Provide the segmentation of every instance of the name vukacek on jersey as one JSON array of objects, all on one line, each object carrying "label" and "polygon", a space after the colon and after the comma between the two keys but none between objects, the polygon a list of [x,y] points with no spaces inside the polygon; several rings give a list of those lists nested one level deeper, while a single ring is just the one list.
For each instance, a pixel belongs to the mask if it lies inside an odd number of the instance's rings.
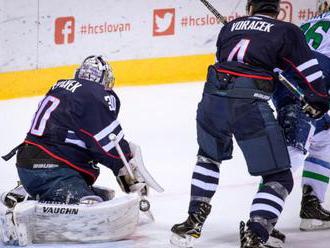
[{"label": "name vukacek on jersey", "polygon": [[246,30],[256,30],[264,32],[271,32],[271,27],[275,25],[264,21],[246,20],[244,21],[240,21],[236,23],[233,23],[232,28],[231,26],[231,31]]}]

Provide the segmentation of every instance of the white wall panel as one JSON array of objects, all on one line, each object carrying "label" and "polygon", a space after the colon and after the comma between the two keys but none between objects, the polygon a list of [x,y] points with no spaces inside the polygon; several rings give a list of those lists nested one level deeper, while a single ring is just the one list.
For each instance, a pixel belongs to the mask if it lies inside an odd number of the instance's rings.
[{"label": "white wall panel", "polygon": [[[104,54],[111,60],[124,60],[214,53],[216,39],[221,26],[217,24],[212,14],[197,0],[92,0],[0,0],[1,32],[0,72],[60,66],[79,63],[84,57],[90,54]],[[317,0],[288,0],[283,2],[280,17],[299,24],[314,13]],[[209,0],[224,15],[234,17],[245,14],[245,0]],[[57,43],[64,41],[63,45],[55,43],[55,32],[58,36]],[[165,31],[156,33],[157,23],[160,31]]]}]

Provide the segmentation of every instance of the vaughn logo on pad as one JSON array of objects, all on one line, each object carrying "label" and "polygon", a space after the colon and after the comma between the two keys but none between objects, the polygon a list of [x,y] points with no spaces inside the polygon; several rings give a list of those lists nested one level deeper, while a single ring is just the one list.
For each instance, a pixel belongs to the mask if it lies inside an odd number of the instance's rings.
[{"label": "vaughn logo on pad", "polygon": [[173,8],[169,9],[155,9],[153,13],[153,36],[157,36],[174,35],[175,31],[175,10],[176,9]]},{"label": "vaughn logo on pad", "polygon": [[48,214],[58,214],[73,215],[77,215],[79,211],[79,209],[77,208],[58,207],[54,207],[50,206],[50,207],[45,206],[41,209],[43,209],[43,213]]}]

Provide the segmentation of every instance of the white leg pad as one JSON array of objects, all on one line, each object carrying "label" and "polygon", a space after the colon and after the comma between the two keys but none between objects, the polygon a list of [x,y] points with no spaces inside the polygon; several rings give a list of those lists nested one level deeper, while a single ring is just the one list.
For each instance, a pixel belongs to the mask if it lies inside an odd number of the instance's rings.
[{"label": "white leg pad", "polygon": [[[97,203],[90,205],[86,204],[74,205],[47,203],[41,203],[34,201],[27,201],[17,204],[13,212],[15,227],[18,238],[18,242],[21,247],[33,243],[83,243],[109,241],[114,241],[128,238],[135,230],[138,222],[139,212],[139,204],[138,197],[133,194],[113,199],[114,200]],[[1,215],[0,219],[3,219],[3,215]]]}]

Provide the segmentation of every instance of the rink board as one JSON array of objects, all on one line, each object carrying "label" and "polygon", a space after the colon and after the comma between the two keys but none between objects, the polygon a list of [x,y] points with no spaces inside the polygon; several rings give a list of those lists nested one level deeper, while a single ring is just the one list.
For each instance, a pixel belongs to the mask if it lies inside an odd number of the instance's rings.
[{"label": "rink board", "polygon": [[[207,66],[213,63],[217,37],[222,26],[210,12],[201,2],[192,0],[182,1],[171,0],[163,1],[140,0],[132,1],[119,0],[115,1],[94,0],[93,2],[86,0],[56,0],[52,1],[40,0],[10,1],[6,0],[0,0],[0,28],[2,35],[0,39],[0,100],[19,97],[42,95],[54,81],[60,78],[71,78],[77,65],[87,56],[94,54],[103,54],[112,62],[114,68],[118,86],[133,85],[146,85],[164,83],[204,80]],[[298,25],[315,14],[318,0],[287,0],[281,2],[279,19],[292,22]],[[247,1],[235,0],[228,0],[216,1],[211,2],[229,21],[246,14],[245,7]]]}]

